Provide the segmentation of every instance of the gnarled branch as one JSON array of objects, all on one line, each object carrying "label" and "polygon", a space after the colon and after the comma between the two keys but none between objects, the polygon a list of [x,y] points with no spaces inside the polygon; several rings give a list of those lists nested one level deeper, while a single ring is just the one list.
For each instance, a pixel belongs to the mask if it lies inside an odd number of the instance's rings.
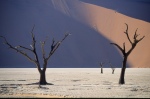
[{"label": "gnarled branch", "polygon": [[144,38],[146,36],[144,36],[139,39],[136,38],[141,34],[137,34],[138,27],[137,29],[136,29],[133,39],[134,37],[134,44],[136,44]]},{"label": "gnarled branch", "polygon": [[46,39],[42,42],[41,43],[42,54],[44,61],[46,59],[45,56],[45,51],[44,47],[46,42],[48,38],[47,36]]},{"label": "gnarled branch", "polygon": [[144,36],[138,40],[136,41],[138,42],[142,40],[145,36]]},{"label": "gnarled branch", "polygon": [[111,68],[114,69],[115,69],[112,65],[110,61],[108,62]]},{"label": "gnarled branch", "polygon": [[125,23],[127,27],[126,31],[124,32],[126,35],[128,39],[132,46],[132,42],[129,37],[128,32],[128,24]]},{"label": "gnarled branch", "polygon": [[54,42],[54,38],[51,46],[51,49],[47,58],[45,59],[47,60],[52,56],[50,55],[54,55],[53,54],[57,49],[60,45],[66,38],[67,37],[72,34],[68,33],[66,34],[65,35],[63,39],[62,37],[62,40],[57,42],[57,43],[54,44],[55,40]]},{"label": "gnarled branch", "polygon": [[134,42],[131,42],[131,41],[128,34],[128,24],[125,23],[127,27],[126,31],[124,32],[126,35],[128,39],[131,44],[132,45],[130,49],[126,52],[125,45],[125,43],[123,43],[123,50],[118,44],[114,43],[109,43],[112,44],[118,47],[121,51],[124,56],[128,56],[132,51],[134,49],[138,42],[142,40],[145,36],[141,37],[143,38],[137,39],[137,37],[141,34],[137,34],[138,27],[136,30],[133,38],[134,40]]},{"label": "gnarled branch", "polygon": [[[38,56],[36,50],[35,44],[36,44],[35,36],[33,32],[35,27],[35,25],[34,25],[31,31],[32,39],[32,43],[31,48],[32,46],[33,51],[32,51],[35,57],[36,63],[38,63],[37,66],[38,64],[38,71],[39,69],[40,70],[40,66],[39,63],[40,64],[39,61]],[[40,71],[39,71],[39,72],[40,72]]]},{"label": "gnarled branch", "polygon": [[23,46],[20,45],[16,47],[18,48],[22,48],[28,50],[32,52],[33,50]]},{"label": "gnarled branch", "polygon": [[106,63],[104,62],[100,62],[100,67],[104,67],[102,66]]},{"label": "gnarled branch", "polygon": [[[1,36],[0,37],[4,39],[5,42],[3,43],[7,45],[12,49],[18,52],[24,56],[32,62],[35,63],[37,67],[39,72],[41,72],[40,64],[38,58],[38,56],[36,51],[35,44],[36,42],[35,37],[33,33],[33,32],[35,25],[34,25],[31,32],[32,38],[32,45],[29,45],[33,48],[31,49],[30,49],[26,47],[20,45],[15,47],[14,47],[7,41],[5,37]],[[33,59],[26,53],[21,50],[17,49],[20,48],[30,51],[35,55],[35,59]]]},{"label": "gnarled branch", "polygon": [[114,43],[109,43],[112,44],[119,48],[119,49],[123,54],[124,52],[124,51],[118,44]]},{"label": "gnarled branch", "polygon": [[[18,52],[23,55],[31,61],[34,62],[36,61],[34,60],[28,56],[25,52],[22,51],[17,48],[18,46],[17,47],[13,47],[7,40],[5,37],[1,36],[0,37],[3,38],[5,40],[5,44],[9,46],[9,48],[10,48]],[[19,45],[19,47],[20,47],[20,46]]]},{"label": "gnarled branch", "polygon": [[111,62],[108,62],[112,70],[112,74],[114,74],[115,69],[112,65]]},{"label": "gnarled branch", "polygon": [[121,71],[119,82],[119,84],[124,84],[125,83],[124,78],[124,77],[126,66],[127,59],[129,55],[133,50],[139,41],[140,43],[141,39],[142,41],[145,36],[141,37],[143,38],[138,39],[136,38],[140,35],[138,34],[137,33],[138,28],[137,28],[133,37],[134,41],[132,42],[129,37],[128,32],[128,25],[125,23],[127,27],[126,31],[124,32],[126,35],[131,45],[131,47],[126,53],[125,50],[125,43],[123,43],[123,50],[118,44],[112,43],[110,43],[116,46],[121,50],[123,55],[124,55],[123,64]]}]

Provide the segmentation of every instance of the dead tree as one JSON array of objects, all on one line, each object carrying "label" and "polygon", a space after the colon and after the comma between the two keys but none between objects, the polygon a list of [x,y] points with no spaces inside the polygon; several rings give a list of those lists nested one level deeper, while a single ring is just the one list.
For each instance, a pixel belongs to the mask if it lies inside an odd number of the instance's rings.
[{"label": "dead tree", "polygon": [[112,74],[114,74],[115,69],[109,61],[109,64],[112,70]]},{"label": "dead tree", "polygon": [[104,62],[100,62],[101,73],[103,74],[103,68]]},{"label": "dead tree", "polygon": [[[9,45],[9,48],[14,50],[26,57],[29,61],[33,62],[36,66],[40,75],[39,85],[44,85],[48,84],[46,80],[46,75],[45,75],[47,67],[48,61],[50,58],[58,48],[60,45],[66,38],[67,37],[71,34],[67,33],[66,33],[64,37],[63,36],[62,40],[56,42],[56,44],[54,39],[52,40],[51,49],[49,52],[49,53],[46,58],[44,47],[47,39],[45,41],[41,42],[42,53],[43,61],[43,67],[42,69],[39,61],[39,59],[36,48],[36,43],[35,34],[34,36],[33,31],[35,26],[33,26],[31,33],[32,38],[32,42],[31,46],[30,44],[31,48],[28,48],[20,45],[15,47],[10,44],[5,37],[1,36],[0,37],[4,39],[4,45],[5,43],[8,47]],[[27,51],[30,51],[35,57],[36,58],[31,58],[27,53]]]},{"label": "dead tree", "polygon": [[144,40],[142,39],[146,36],[141,37],[143,38],[137,39],[137,37],[141,34],[137,34],[138,27],[136,30],[133,38],[133,40],[132,42],[128,34],[128,24],[125,23],[127,27],[126,31],[124,33],[126,34],[127,38],[129,41],[131,45],[131,47],[126,53],[125,43],[123,43],[123,48],[118,45],[119,44],[113,43],[109,43],[115,45],[122,53],[124,58],[123,59],[123,63],[120,76],[119,83],[120,84],[125,84],[124,76],[125,74],[126,65],[127,59],[130,54],[136,46],[141,40]]}]

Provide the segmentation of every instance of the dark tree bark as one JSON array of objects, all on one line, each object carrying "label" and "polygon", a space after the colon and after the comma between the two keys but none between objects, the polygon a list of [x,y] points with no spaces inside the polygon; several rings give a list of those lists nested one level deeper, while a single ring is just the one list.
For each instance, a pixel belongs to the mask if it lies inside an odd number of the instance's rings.
[{"label": "dark tree bark", "polygon": [[40,85],[44,85],[47,84],[46,79],[45,71],[43,69],[40,74],[40,79],[39,83]]},{"label": "dark tree bark", "polygon": [[123,48],[121,48],[118,44],[114,43],[109,43],[115,45],[117,48],[118,46],[118,48],[122,53],[124,58],[123,59],[122,67],[119,81],[119,84],[125,84],[124,76],[125,76],[126,65],[127,59],[130,54],[136,46],[137,44],[138,43],[142,40],[144,40],[142,39],[146,36],[141,37],[143,38],[137,39],[137,36],[138,38],[139,34],[137,34],[138,27],[136,30],[133,38],[133,43],[131,40],[128,34],[128,24],[125,23],[127,27],[126,31],[124,33],[126,34],[127,38],[129,41],[131,45],[131,47],[126,53],[125,44],[124,42],[123,44]]},{"label": "dark tree bark", "polygon": [[[45,75],[48,61],[50,58],[58,48],[60,45],[66,38],[67,37],[71,34],[70,33],[66,33],[64,37],[63,37],[61,41],[57,41],[59,42],[55,43],[54,38],[51,45],[51,50],[50,50],[48,55],[46,58],[45,53],[44,46],[46,42],[47,38],[46,39],[45,41],[41,42],[42,53],[43,57],[43,62],[44,60],[43,65],[43,70],[41,67],[38,56],[36,49],[36,45],[35,47],[36,43],[35,36],[33,33],[34,27],[35,27],[34,25],[31,32],[32,38],[32,42],[31,46],[30,44],[31,48],[28,48],[20,45],[15,47],[10,44],[5,37],[1,36],[0,37],[4,39],[4,44],[6,44],[10,48],[16,51],[24,56],[28,59],[35,64],[39,72],[40,76],[39,85],[44,85],[48,84],[46,81],[46,73]],[[34,59],[29,56],[26,52],[26,51],[30,51],[35,57]]]},{"label": "dark tree bark", "polygon": [[103,75],[103,68],[101,66],[101,72]]},{"label": "dark tree bark", "polygon": [[113,75],[115,70],[115,69],[113,69],[112,72]]},{"label": "dark tree bark", "polygon": [[114,74],[115,69],[109,61],[109,64],[112,70],[112,74]]},{"label": "dark tree bark", "polygon": [[101,74],[103,74],[103,68],[104,62],[100,62]]}]

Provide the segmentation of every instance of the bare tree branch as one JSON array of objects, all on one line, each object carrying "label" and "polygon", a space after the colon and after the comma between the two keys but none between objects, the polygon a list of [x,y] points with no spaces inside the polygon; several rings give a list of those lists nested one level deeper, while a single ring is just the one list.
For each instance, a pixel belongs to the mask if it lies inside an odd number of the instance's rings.
[{"label": "bare tree branch", "polygon": [[123,51],[123,55],[124,54],[126,53],[125,44],[125,43],[123,43],[123,49],[124,47]]},{"label": "bare tree branch", "polygon": [[43,58],[45,61],[45,52],[44,47],[46,42],[48,38],[48,36],[42,43],[41,41],[41,45]]},{"label": "bare tree branch", "polygon": [[67,36],[72,35],[70,33],[66,33],[65,36],[61,41],[62,43],[66,38]]},{"label": "bare tree branch", "polygon": [[[38,58],[38,56],[36,51],[35,44],[36,42],[35,37],[33,33],[33,32],[35,25],[34,25],[31,32],[32,38],[32,46],[31,44],[32,49],[30,49],[26,47],[20,45],[15,47],[14,47],[7,41],[5,37],[1,36],[0,37],[4,39],[6,41],[4,43],[10,47],[12,49],[18,52],[24,56],[32,62],[35,63],[40,73],[41,71],[40,64]],[[28,53],[22,52],[24,51],[17,49],[20,48],[30,51],[35,55],[35,59],[33,59],[30,57],[28,57],[30,56],[26,54]]]},{"label": "bare tree branch", "polygon": [[111,63],[110,61],[108,62],[111,68],[113,69],[114,68]]},{"label": "bare tree branch", "polygon": [[137,34],[137,32],[138,28],[137,28],[133,37],[134,41],[135,42],[131,42],[131,41],[128,34],[128,25],[125,23],[127,27],[126,31],[124,32],[126,35],[128,39],[131,44],[131,47],[126,53],[125,49],[126,51],[125,47],[125,43],[123,43],[123,50],[118,44],[114,43],[110,43],[116,46],[121,50],[123,55],[124,55],[123,64],[120,77],[119,84],[124,84],[125,82],[124,81],[124,77],[126,65],[127,59],[129,55],[133,50],[137,44],[137,43],[141,41],[145,36],[141,37],[143,38],[137,39],[137,37],[141,34]]},{"label": "bare tree branch", "polygon": [[18,47],[31,51],[32,53],[33,50],[20,45],[16,47],[20,48]]},{"label": "bare tree branch", "polygon": [[119,48],[122,53],[124,53],[124,51],[118,44],[114,43],[109,43],[112,44]]},{"label": "bare tree branch", "polygon": [[136,41],[138,42],[142,40],[145,36],[144,36],[138,40]]},{"label": "bare tree branch", "polygon": [[[35,25],[34,25],[31,31],[32,40],[32,44],[30,44],[30,45],[32,49],[19,45],[19,46],[14,47],[7,41],[5,37],[1,36],[0,37],[0,38],[4,39],[4,44],[6,44],[10,48],[16,51],[24,56],[32,62],[35,63],[40,74],[40,79],[39,84],[43,84],[43,85],[47,84],[45,76],[45,72],[47,67],[48,60],[58,48],[63,41],[65,40],[68,35],[70,35],[69,33],[65,34],[64,38],[60,39],[62,40],[55,43],[55,42],[54,38],[51,45],[51,49],[49,53],[47,59],[45,55],[45,50],[44,48],[47,38],[43,41],[41,43],[42,54],[44,63],[43,64],[43,69],[41,69],[40,64],[37,53],[36,48],[36,41],[35,37],[33,33]],[[27,53],[22,50],[23,49],[26,51],[31,51],[34,56],[35,56],[35,59],[32,59]]]},{"label": "bare tree branch", "polygon": [[31,31],[32,39],[32,46],[30,46],[34,49],[32,50],[35,51],[35,43],[36,45],[35,35],[33,33],[35,25],[34,25]]},{"label": "bare tree branch", "polygon": [[137,33],[138,27],[136,30],[133,38],[136,40],[137,36],[139,36]]},{"label": "bare tree branch", "polygon": [[100,67],[102,67],[105,63],[106,62],[100,62]]},{"label": "bare tree branch", "polygon": [[110,61],[108,62],[112,70],[112,74],[114,74],[115,69],[112,65]]},{"label": "bare tree branch", "polygon": [[43,59],[45,59],[45,49],[44,51],[45,42],[41,42],[41,46]]},{"label": "bare tree branch", "polygon": [[66,33],[68,34],[65,34],[64,38],[62,38],[62,40],[57,42],[54,46],[54,44],[55,40],[54,42],[54,38],[51,46],[51,49],[47,58],[45,59],[47,60],[52,56],[50,55],[54,55],[53,54],[57,49],[60,45],[66,38],[67,37],[71,34],[70,33]]},{"label": "bare tree branch", "polygon": [[[5,40],[5,44],[9,46],[9,48],[10,48],[18,52],[23,55],[31,61],[34,62],[36,61],[31,58],[24,52],[18,49],[16,48],[18,47],[13,47],[6,39],[5,37],[1,36],[0,37],[3,38]],[[19,45],[19,47],[20,47],[20,46]]]},{"label": "bare tree branch", "polygon": [[127,27],[126,31],[124,32],[126,35],[128,39],[132,46],[132,42],[129,37],[128,32],[128,24],[125,23]]},{"label": "bare tree branch", "polygon": [[33,50],[32,52],[34,53],[36,62],[37,64],[38,62],[37,67],[38,65],[38,70],[40,70],[39,72],[42,70],[39,68],[41,68],[39,64],[39,61],[38,56],[36,50],[35,44],[36,44],[35,36],[33,32],[35,27],[35,25],[34,25],[31,31],[32,39],[32,45],[31,46]]},{"label": "bare tree branch", "polygon": [[42,44],[42,49],[44,62],[43,67],[43,71],[46,71],[47,65],[47,63],[50,58],[53,54],[58,48],[62,42],[66,39],[66,37],[70,35],[71,34],[65,34],[64,38],[60,41],[59,40],[56,44],[54,39],[55,38],[53,38],[51,46],[51,49],[49,53],[47,58],[45,58],[45,53],[44,48],[45,40]]},{"label": "bare tree branch", "polygon": [[51,48],[51,50],[53,50],[55,46],[54,45],[55,41],[53,37]]},{"label": "bare tree branch", "polygon": [[137,37],[141,34],[137,34],[138,27],[135,32],[134,37],[133,36],[134,42],[133,41],[132,46],[128,52],[125,54],[129,55],[135,47],[137,44],[137,43],[141,41],[145,36],[144,36],[138,40]]}]

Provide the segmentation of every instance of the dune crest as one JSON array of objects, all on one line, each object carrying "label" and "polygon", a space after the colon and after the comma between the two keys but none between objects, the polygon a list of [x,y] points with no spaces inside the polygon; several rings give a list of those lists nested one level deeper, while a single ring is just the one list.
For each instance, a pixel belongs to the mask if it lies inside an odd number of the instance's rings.
[{"label": "dune crest", "polygon": [[[148,44],[150,37],[149,33],[150,31],[150,23],[137,19],[124,15],[114,10],[109,9],[92,4],[87,3],[79,1],[72,1],[62,0],[63,4],[57,4],[57,8],[55,3],[55,6],[56,8],[62,12],[67,15],[72,17],[81,22],[82,22],[92,28],[99,33],[104,36],[111,41],[116,43],[122,46],[122,45],[125,41],[126,45],[126,47],[128,50],[131,46],[124,32],[126,29],[126,27],[124,23],[127,23],[129,26],[129,35],[132,40],[132,38],[136,30],[138,27],[138,29],[137,33],[141,36],[145,35],[145,38],[138,44],[129,57],[129,59],[128,60],[132,68],[133,67],[150,67],[150,61],[149,63],[150,55],[150,51],[149,53],[150,47]],[[59,9],[58,8],[62,7]]]}]

